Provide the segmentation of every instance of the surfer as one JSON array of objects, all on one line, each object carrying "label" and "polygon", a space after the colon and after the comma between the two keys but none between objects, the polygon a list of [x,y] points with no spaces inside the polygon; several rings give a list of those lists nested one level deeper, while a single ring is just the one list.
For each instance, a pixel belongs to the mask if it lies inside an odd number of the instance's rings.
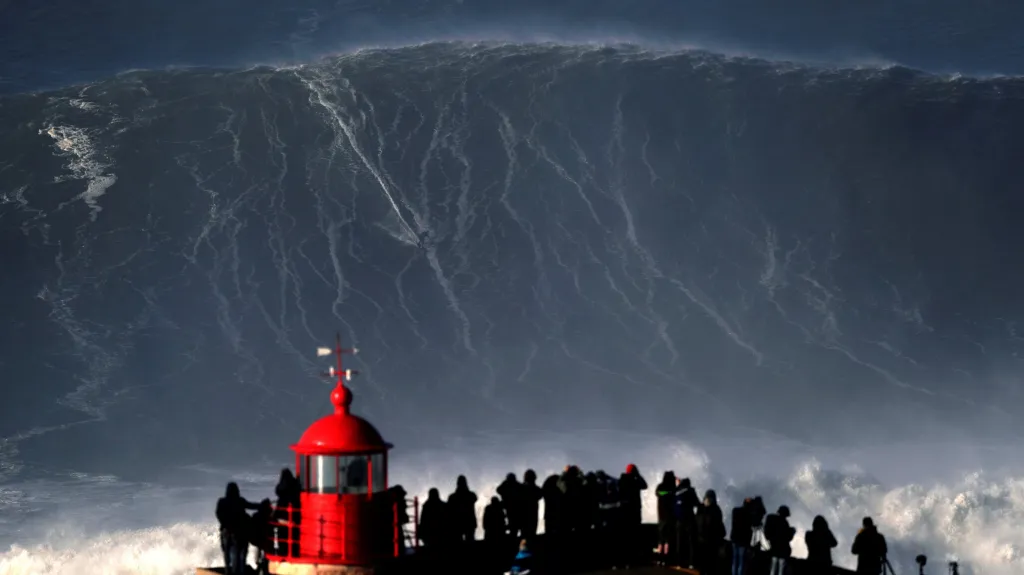
[{"label": "surfer", "polygon": [[419,234],[417,238],[417,247],[425,251],[432,247],[430,230],[428,229]]}]

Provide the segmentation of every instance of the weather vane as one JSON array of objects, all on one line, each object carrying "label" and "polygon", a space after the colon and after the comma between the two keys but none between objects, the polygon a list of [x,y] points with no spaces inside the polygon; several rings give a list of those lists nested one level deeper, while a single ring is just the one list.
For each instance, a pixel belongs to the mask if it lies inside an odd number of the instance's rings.
[{"label": "weather vane", "polygon": [[336,414],[347,414],[352,400],[352,393],[345,385],[345,381],[351,381],[353,376],[359,374],[358,370],[344,369],[342,356],[347,353],[354,355],[358,353],[358,348],[342,348],[340,334],[336,334],[336,343],[334,349],[323,347],[317,347],[317,357],[330,356],[333,352],[336,356],[336,365],[329,368],[323,375],[336,380],[336,385],[330,396],[332,404],[334,404]]}]

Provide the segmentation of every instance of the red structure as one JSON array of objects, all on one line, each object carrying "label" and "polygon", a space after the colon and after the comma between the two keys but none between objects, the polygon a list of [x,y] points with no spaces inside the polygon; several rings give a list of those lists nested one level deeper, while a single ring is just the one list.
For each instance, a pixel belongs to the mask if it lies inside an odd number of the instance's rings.
[{"label": "red structure", "polygon": [[406,500],[393,497],[388,491],[388,452],[392,447],[368,421],[351,413],[352,393],[344,383],[358,372],[343,368],[342,355],[358,351],[342,348],[338,336],[335,349],[321,348],[317,355],[336,355],[336,366],[326,374],[336,379],[336,385],[330,396],[335,412],[314,422],[291,448],[296,454],[296,473],[301,487],[299,511],[283,510],[292,520],[277,524],[283,527],[279,532],[291,534],[287,541],[278,540],[286,555],[268,555],[269,572],[284,575],[366,572],[385,559],[397,556],[402,548],[401,516],[405,514]]}]

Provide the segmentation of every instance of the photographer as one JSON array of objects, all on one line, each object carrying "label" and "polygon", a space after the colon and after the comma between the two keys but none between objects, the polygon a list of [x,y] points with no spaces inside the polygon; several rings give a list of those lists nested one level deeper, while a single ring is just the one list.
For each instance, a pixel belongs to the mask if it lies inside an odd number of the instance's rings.
[{"label": "photographer", "polygon": [[880,534],[870,517],[865,517],[862,522],[862,528],[854,539],[851,552],[858,557],[856,573],[860,575],[878,575],[886,562],[887,546],[884,536]]}]

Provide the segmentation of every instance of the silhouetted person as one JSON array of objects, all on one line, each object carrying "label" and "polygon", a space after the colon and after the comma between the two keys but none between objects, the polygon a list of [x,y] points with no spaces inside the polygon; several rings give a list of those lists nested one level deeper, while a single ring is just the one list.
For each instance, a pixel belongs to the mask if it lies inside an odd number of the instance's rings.
[{"label": "silhouetted person", "polygon": [[234,482],[229,482],[226,487],[225,496],[218,500],[216,508],[216,516],[220,526],[220,540],[225,562],[225,572],[229,575],[245,575],[248,546],[249,524],[250,519],[246,511],[258,509],[260,505],[251,503],[241,497],[238,485]]},{"label": "silhouetted person", "polygon": [[500,497],[507,518],[509,534],[513,537],[518,537],[521,530],[523,510],[523,501],[522,484],[519,483],[514,473],[508,473],[504,481],[497,487],[497,493]]},{"label": "silhouetted person", "polygon": [[811,530],[805,532],[805,541],[808,551],[806,563],[808,573],[814,575],[820,573],[825,574],[832,573],[832,549],[837,546],[837,540],[831,531],[825,518],[819,515],[814,518]]},{"label": "silhouetted person", "polygon": [[485,508],[483,518],[484,540],[493,543],[499,543],[504,542],[509,533],[509,529],[504,505],[498,497],[492,497],[491,501]]},{"label": "silhouetted person", "polygon": [[633,464],[629,464],[619,480],[619,491],[624,515],[623,519],[629,526],[639,526],[642,522],[642,510],[641,493],[648,488],[648,484],[640,473],[639,469]]},{"label": "silhouetted person", "polygon": [[529,548],[528,540],[522,539],[520,543],[518,552],[513,561],[510,571],[511,575],[518,575],[526,573],[531,570],[533,561],[533,556]]},{"label": "silhouetted person", "polygon": [[625,560],[625,567],[635,564],[639,557],[643,543],[641,539],[640,527],[642,523],[642,506],[641,493],[649,487],[635,464],[628,464],[625,472],[620,476],[618,485],[621,505],[620,514]]},{"label": "silhouetted person", "polygon": [[753,498],[749,504],[750,514],[750,522],[752,530],[757,531],[762,529],[767,511],[763,501],[762,497],[758,495]]},{"label": "silhouetted person", "polygon": [[862,528],[854,539],[851,552],[858,557],[856,572],[860,575],[879,575],[887,554],[887,545],[883,535],[879,533],[871,518],[866,516],[862,522]]},{"label": "silhouetted person", "polygon": [[656,487],[658,543],[659,564],[664,565],[668,562],[670,551],[675,553],[676,536],[675,532],[676,524],[675,510],[676,505],[677,481],[674,471],[665,471],[662,480]]},{"label": "silhouetted person", "polygon": [[[750,505],[752,500],[748,498],[739,506],[733,508],[731,516],[731,524],[730,537],[732,552],[732,575],[745,575],[744,569],[750,554],[750,549],[753,536],[753,531],[751,525],[751,514]],[[815,571],[811,575],[818,575]]]},{"label": "silhouetted person", "polygon": [[699,561],[699,570],[702,575],[715,575],[719,570],[719,556],[725,540],[726,534],[722,511],[718,505],[716,493],[712,490],[708,490],[705,495],[703,505],[698,509],[697,518],[697,546]]},{"label": "silhouetted person", "polygon": [[542,493],[545,506],[544,518],[546,534],[553,535],[561,534],[564,530],[564,497],[558,485],[559,481],[559,476],[554,474],[546,478],[542,487]]},{"label": "silhouetted person", "polygon": [[689,478],[682,478],[677,489],[676,514],[676,532],[677,540],[676,545],[677,549],[676,556],[678,562],[681,566],[690,567],[694,565],[694,549],[696,542],[696,509],[701,506],[701,502],[692,486]]},{"label": "silhouetted person", "polygon": [[763,545],[766,541],[763,530],[764,522],[767,512],[762,497],[758,495],[752,498],[749,504],[750,522],[752,533],[750,554],[747,561],[747,570],[751,573],[760,575],[769,571],[771,562],[770,555],[766,553]]},{"label": "silhouetted person", "polygon": [[521,488],[521,533],[523,538],[528,540],[535,536],[537,532],[538,522],[539,502],[543,495],[542,490],[537,484],[537,476],[535,470],[529,469],[524,474],[524,478]]},{"label": "silhouetted person", "polygon": [[299,525],[301,520],[300,501],[301,484],[288,468],[283,468],[278,483],[275,489],[277,500],[274,521],[284,524],[276,527],[276,537],[278,541],[277,554],[289,556],[289,539],[291,552],[290,556],[299,556]]},{"label": "silhouetted person", "polygon": [[441,499],[437,488],[430,488],[428,496],[422,507],[418,531],[418,536],[428,549],[440,546],[446,541],[450,526],[449,510],[445,502]]},{"label": "silhouetted person", "polygon": [[558,487],[562,494],[562,508],[563,528],[567,531],[580,531],[587,522],[585,507],[586,498],[581,474],[579,468],[574,465],[567,465],[558,480]]},{"label": "silhouetted person", "polygon": [[788,522],[790,511],[787,506],[780,506],[777,512],[766,517],[764,527],[764,536],[770,545],[771,565],[770,575],[785,575],[786,564],[791,555],[791,542],[795,534],[795,529],[790,526]]},{"label": "silhouetted person", "polygon": [[248,540],[257,550],[257,573],[267,573],[267,563],[266,555],[273,552],[273,539],[274,531],[272,523],[274,519],[274,510],[270,499],[264,499],[260,503],[256,512],[250,519]]},{"label": "silhouetted person", "polygon": [[475,537],[475,532],[478,525],[475,508],[477,500],[477,495],[469,489],[466,476],[460,475],[457,479],[455,491],[449,495],[447,502],[450,508],[451,525],[454,530],[455,540],[460,541],[473,541]]}]

